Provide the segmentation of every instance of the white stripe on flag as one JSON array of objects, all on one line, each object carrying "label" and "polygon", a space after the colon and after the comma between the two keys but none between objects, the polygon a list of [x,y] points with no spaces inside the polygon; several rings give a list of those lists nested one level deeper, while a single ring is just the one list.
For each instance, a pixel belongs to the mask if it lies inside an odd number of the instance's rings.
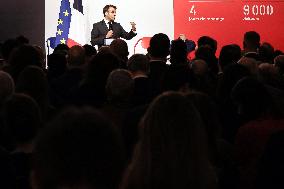
[{"label": "white stripe on flag", "polygon": [[68,38],[73,40],[81,45],[83,45],[87,43],[86,37],[85,32],[86,34],[86,19],[83,17],[85,17],[83,14],[72,7],[72,14],[70,26],[69,34]]}]

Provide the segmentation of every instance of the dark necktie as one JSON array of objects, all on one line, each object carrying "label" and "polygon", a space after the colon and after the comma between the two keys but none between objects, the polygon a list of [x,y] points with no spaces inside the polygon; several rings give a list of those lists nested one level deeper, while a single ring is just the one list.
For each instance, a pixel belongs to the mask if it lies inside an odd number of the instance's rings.
[{"label": "dark necktie", "polygon": [[112,22],[108,22],[109,27],[108,30],[113,30]]}]

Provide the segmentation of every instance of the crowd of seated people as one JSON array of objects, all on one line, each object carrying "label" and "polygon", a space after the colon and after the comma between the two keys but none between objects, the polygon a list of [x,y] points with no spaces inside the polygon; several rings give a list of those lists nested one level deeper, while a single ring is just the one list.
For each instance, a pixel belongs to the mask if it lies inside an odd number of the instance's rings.
[{"label": "crowd of seated people", "polygon": [[261,42],[261,36],[255,31],[247,31],[243,37],[243,45],[229,44],[219,48],[218,41],[209,36],[201,36],[195,44],[192,40],[195,56],[189,60],[188,44],[182,37],[171,41],[165,33],[157,33],[151,38],[147,54],[136,54],[129,56],[128,43],[118,38],[109,45],[97,49],[90,45],[68,47],[64,44],[57,45],[52,54],[46,56],[42,47],[30,44],[28,39],[23,36],[3,41],[0,46],[0,188],[23,189],[191,189],[271,189],[284,188],[284,163],[283,156],[284,142],[284,53],[276,49],[268,42]]}]

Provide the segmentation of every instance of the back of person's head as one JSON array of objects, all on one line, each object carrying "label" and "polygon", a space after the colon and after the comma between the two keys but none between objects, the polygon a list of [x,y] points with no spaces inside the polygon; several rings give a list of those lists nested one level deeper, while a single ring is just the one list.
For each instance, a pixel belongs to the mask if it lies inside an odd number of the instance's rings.
[{"label": "back of person's head", "polygon": [[20,74],[18,78],[18,82],[16,84],[16,92],[26,94],[32,97],[38,104],[40,108],[43,118],[44,119],[48,109],[48,102],[49,104],[48,95],[48,84],[47,79],[43,70],[35,66],[27,66]]},{"label": "back of person's head", "polygon": [[252,120],[269,115],[272,115],[273,106],[273,102],[272,97],[268,91],[265,87],[263,83],[260,82],[254,78],[250,77],[245,77],[238,81],[231,91],[231,94],[233,101],[237,104],[238,108],[238,112],[245,120],[246,121]]},{"label": "back of person's head", "polygon": [[9,61],[10,67],[11,65],[9,72],[16,82],[19,74],[25,67],[30,65],[37,66],[41,68],[42,68],[43,64],[43,61],[42,56],[36,48],[30,45],[22,45],[15,49],[14,49],[10,57]]},{"label": "back of person's head", "polygon": [[134,82],[133,80],[130,72],[126,70],[122,69],[116,69],[109,74],[106,84],[106,90],[109,102],[116,102],[129,101],[130,98],[133,93],[134,87]]},{"label": "back of person's head", "polygon": [[238,61],[241,57],[241,50],[240,46],[239,46],[235,44],[230,44],[232,45],[227,45],[223,46],[220,52],[219,59],[219,64],[222,70],[224,70],[224,66],[225,67],[229,64],[237,63]]},{"label": "back of person's head", "polygon": [[209,46],[205,45],[206,46],[200,46],[195,52],[195,56],[197,59],[201,59],[205,61],[207,64],[210,72],[217,74],[219,70],[218,67],[218,61],[216,57],[213,49]]},{"label": "back of person's head", "polygon": [[170,55],[170,61],[172,64],[181,63],[187,63],[187,47],[186,43],[182,40],[180,39],[176,39],[178,40],[173,40],[171,44]]},{"label": "back of person's head", "polygon": [[41,95],[38,95],[42,93],[47,93],[47,80],[45,74],[43,70],[35,66],[28,66],[20,73],[18,82],[16,85],[16,92],[26,92],[35,99],[40,98]]},{"label": "back of person's head", "polygon": [[217,47],[217,41],[211,37],[207,36],[203,36],[199,38],[197,42],[198,48],[202,46],[207,46],[211,47],[211,50],[212,48],[214,54],[216,53]]},{"label": "back of person's head", "polygon": [[56,54],[60,54],[67,55],[68,53],[69,47],[65,44],[58,44],[54,49],[53,53]]},{"label": "back of person's head", "polygon": [[170,40],[168,36],[166,34],[162,33],[157,33],[159,34],[155,34],[150,40],[150,44],[147,50],[151,57],[160,58],[164,59],[169,55],[170,51]]},{"label": "back of person's head", "polygon": [[244,50],[254,51],[256,52],[260,45],[260,36],[257,32],[253,31],[249,31],[245,33],[243,39],[243,46]]},{"label": "back of person's head", "polygon": [[107,73],[107,76],[113,70],[117,68],[118,68],[119,64],[119,60],[118,59],[114,54],[109,51],[106,51],[102,50],[104,51],[99,51],[97,55],[96,55],[92,58],[90,63],[89,66],[90,70],[89,71],[101,72]]},{"label": "back of person's head", "polygon": [[274,47],[269,43],[265,42],[261,44],[258,51],[260,57],[260,61],[262,62],[269,63],[273,63],[274,55]]},{"label": "back of person's head", "polygon": [[112,53],[113,54],[111,51],[110,47],[108,46],[102,46],[98,49],[98,53]]},{"label": "back of person's head", "polygon": [[[164,142],[164,145],[169,145],[169,147],[174,147],[176,144],[178,148],[174,150],[180,150],[180,147],[178,147],[179,141],[184,140],[187,142],[183,144],[188,146],[188,139],[197,139],[190,135],[194,135],[193,132],[197,132],[202,127],[200,115],[190,101],[184,96],[180,93],[176,92],[165,92],[155,99],[151,104],[143,118],[141,122],[141,126],[143,127],[143,137],[152,139],[154,143],[157,142],[157,143]],[[164,137],[164,141],[160,140]],[[179,138],[180,140],[176,140]],[[191,130],[192,132],[188,131]]]},{"label": "back of person's head", "polygon": [[82,47],[84,48],[86,57],[91,57],[97,54],[97,51],[95,47],[91,45],[87,44],[86,44]]},{"label": "back of person's head", "polygon": [[38,105],[32,98],[24,94],[17,93],[13,95],[12,94],[11,98],[6,101],[3,107],[4,124],[6,135],[10,135],[13,145],[17,145],[31,143],[35,137],[39,128],[42,126],[42,122],[40,112]]},{"label": "back of person's head", "polygon": [[238,61],[238,64],[244,65],[247,69],[248,67],[248,69],[252,75],[257,75],[258,73],[258,61],[256,59],[244,56]]},{"label": "back of person's head", "polygon": [[14,93],[15,87],[14,82],[11,76],[7,73],[3,71],[0,71],[0,105],[2,105],[2,103]]},{"label": "back of person's head", "polygon": [[105,89],[105,86],[107,78],[111,71],[112,71],[119,68],[119,61],[117,57],[110,52],[108,51],[99,51],[99,53],[93,57],[88,65],[87,69],[86,78],[86,82],[95,83]]},{"label": "back of person's head", "polygon": [[10,55],[14,48],[18,47],[19,45],[18,41],[15,39],[8,39],[5,41],[4,42],[1,48],[3,57],[5,61],[6,60],[8,62]]},{"label": "back of person's head", "polygon": [[33,182],[37,189],[64,188],[100,188],[117,189],[125,163],[124,160],[124,151],[120,135],[106,118],[96,110],[89,108],[68,108],[62,112],[52,121],[45,128],[38,137],[35,143],[33,165]]},{"label": "back of person's head", "polygon": [[48,55],[47,58],[47,63],[48,67],[47,70],[48,78],[51,80],[56,78],[62,75],[66,71],[67,67],[67,59],[65,55],[63,54],[51,53],[53,54]]},{"label": "back of person's head", "polygon": [[140,124],[141,128],[141,138],[136,147],[132,161],[129,166],[122,184],[122,189],[135,188],[180,188],[184,189],[189,188],[212,188],[212,173],[209,167],[206,151],[206,141],[202,127],[202,122],[199,114],[190,101],[186,97],[179,93],[173,92],[167,92],[159,96],[153,101],[142,119]]},{"label": "back of person's head", "polygon": [[147,72],[148,74],[149,68],[149,60],[147,56],[143,54],[136,54],[132,55],[129,59],[127,63],[128,69],[128,70],[132,72],[142,72],[146,74]]},{"label": "back of person's head", "polygon": [[206,62],[204,60],[200,59],[195,59],[191,62],[190,67],[194,75],[199,76],[203,76],[207,74],[208,74],[208,66]]},{"label": "back of person's head", "polygon": [[22,35],[21,35],[17,37],[16,38],[16,39],[20,45],[29,44],[29,39],[26,37]]},{"label": "back of person's head", "polygon": [[216,73],[212,72],[207,62],[206,62],[202,59],[195,59],[191,62],[190,66],[189,83],[189,89],[191,90],[203,92],[211,96],[212,95],[214,95],[216,88],[215,90],[216,84]]},{"label": "back of person's head", "polygon": [[275,57],[274,61],[274,65],[278,70],[279,74],[283,75],[284,73],[284,55],[278,55],[280,56]]},{"label": "back of person's head", "polygon": [[120,39],[116,39],[112,41],[110,45],[110,48],[113,54],[114,54],[121,60],[125,62],[127,62],[129,53],[128,49],[128,45],[127,44],[124,40]]},{"label": "back of person's head", "polygon": [[220,83],[219,91],[217,91],[221,94],[219,95],[218,96],[223,99],[222,100],[226,99],[230,97],[230,93],[232,89],[239,80],[243,78],[251,75],[251,74],[248,68],[243,65],[239,64],[230,64],[224,69],[223,74],[222,80]]},{"label": "back of person's head", "polygon": [[72,67],[74,66],[76,67],[81,66],[85,64],[85,52],[84,48],[78,45],[74,45],[76,46],[71,47],[68,52],[68,66]]}]

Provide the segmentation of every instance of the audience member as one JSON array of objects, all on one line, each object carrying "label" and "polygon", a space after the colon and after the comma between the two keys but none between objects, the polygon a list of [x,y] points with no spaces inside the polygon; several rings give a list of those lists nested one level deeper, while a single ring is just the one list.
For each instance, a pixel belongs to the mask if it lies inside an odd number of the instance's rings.
[{"label": "audience member", "polygon": [[149,70],[149,60],[146,55],[140,54],[135,54],[130,57],[127,63],[128,70],[131,72],[133,80],[134,80],[134,86],[133,101],[134,105],[141,105],[148,104],[151,100],[151,96],[150,85],[148,76]]},{"label": "audience member", "polygon": [[268,63],[273,64],[274,54],[274,47],[269,43],[265,42],[261,44],[258,51],[260,57],[260,61],[264,63]]},{"label": "audience member", "polygon": [[245,122],[238,130],[235,141],[236,156],[240,173],[240,188],[252,188],[256,178],[257,172],[257,163],[260,159],[269,138],[272,134],[280,130],[284,130],[284,122],[283,115],[275,109],[275,104],[271,95],[262,83],[253,78],[248,77],[240,80],[234,87],[232,91],[232,97],[238,108],[238,112],[242,118]]},{"label": "audience member", "polygon": [[245,33],[243,39],[243,54],[250,53],[248,52],[258,53],[258,50],[260,46],[260,36],[257,32],[253,31],[249,31]]},{"label": "audience member", "polygon": [[[38,189],[61,188],[67,189],[82,188],[114,189],[187,188],[212,188],[227,189],[281,188],[282,184],[279,146],[281,135],[273,135],[284,129],[284,58],[282,50],[275,50],[272,44],[260,41],[261,37],[255,30],[244,33],[242,50],[238,45],[230,44],[222,47],[219,57],[216,56],[218,42],[210,36],[201,36],[197,42],[197,49],[194,41],[186,39],[184,33],[171,42],[165,33],[157,33],[151,38],[147,55],[135,54],[128,59],[129,51],[126,41],[118,39],[112,41],[111,45],[97,50],[90,45],[68,47],[66,44],[59,44],[51,55],[47,56],[47,67],[45,61],[46,55],[41,47],[29,44],[29,40],[23,36],[7,40],[0,46],[0,188],[34,188]],[[30,182],[31,160],[33,161],[32,182]],[[84,108],[85,105],[100,109]],[[70,105],[78,105],[65,110]],[[195,53],[196,58],[190,58]]]},{"label": "audience member", "polygon": [[97,54],[97,51],[95,47],[91,45],[87,44],[86,43],[83,47],[85,51],[85,56],[86,62],[85,60],[86,64],[90,64],[89,63],[93,57],[94,56]]},{"label": "audience member", "polygon": [[38,104],[39,105],[42,118],[45,121],[49,118],[50,108],[48,92],[48,82],[45,74],[42,69],[36,66],[26,66],[20,74],[18,78],[18,83],[16,83],[16,86],[15,91],[18,93],[23,93],[28,95],[34,99]]},{"label": "audience member", "polygon": [[67,104],[68,103],[70,98],[69,98],[71,90],[76,86],[78,86],[82,79],[85,72],[87,66],[86,59],[85,51],[83,47],[79,46],[74,46],[69,49],[68,53],[67,64],[67,68],[65,72],[56,78],[49,82],[50,84],[50,91],[51,103],[56,107],[60,107]]},{"label": "audience member", "polygon": [[166,64],[167,60],[167,56],[169,55],[170,51],[170,42],[169,38],[166,34],[160,33],[158,33],[153,36],[150,41],[150,45],[147,50],[148,50],[148,56],[150,57],[149,70],[150,68],[149,76],[151,91],[152,95],[151,93],[152,98],[156,97],[158,95],[163,91],[162,87],[164,82],[164,78],[166,73],[168,69],[168,65]]},{"label": "audience member", "polygon": [[4,125],[5,137],[9,136],[10,140],[11,150],[10,155],[12,167],[12,170],[15,176],[15,184],[17,188],[26,189],[31,189],[30,177],[31,169],[31,162],[33,147],[33,143],[38,131],[42,126],[42,122],[39,108],[36,102],[30,97],[26,95],[22,94],[15,94],[4,104],[3,111]]},{"label": "audience member", "polygon": [[235,44],[230,44],[232,45],[227,45],[223,46],[220,52],[218,66],[219,64],[219,72],[223,72],[224,68],[228,65],[233,64],[238,62],[241,57],[241,50],[240,46],[239,46]]},{"label": "audience member", "polygon": [[123,147],[120,135],[106,118],[102,116],[99,112],[90,108],[69,108],[60,113],[40,134],[36,141],[34,150],[32,182],[35,189],[66,188],[77,188],[116,189],[118,187],[125,164]]},{"label": "audience member", "polygon": [[31,65],[36,66],[42,69],[43,69],[43,64],[44,60],[43,60],[41,55],[38,50],[34,47],[30,45],[22,45],[15,49],[10,56],[9,62],[9,66],[7,68],[7,72],[11,75],[15,82],[16,83],[17,83],[18,77],[22,70],[27,66]]},{"label": "audience member", "polygon": [[238,189],[239,185],[239,173],[233,155],[233,150],[232,145],[221,138],[221,126],[219,118],[219,111],[215,103],[212,98],[207,95],[203,93],[197,92],[191,92],[186,95],[192,102],[199,112],[201,116],[207,136],[208,149],[209,153],[209,157],[210,161],[214,168],[218,178],[218,184],[220,189],[225,189],[229,188],[234,189],[232,188]]},{"label": "audience member", "polygon": [[186,43],[182,40],[180,39],[176,39],[178,40],[174,40],[171,42],[170,55],[170,60],[171,64],[188,64],[187,53],[188,55]]},{"label": "audience member", "polygon": [[114,55],[116,55],[120,62],[120,68],[125,69],[127,68],[127,64],[129,52],[127,43],[124,40],[120,39],[116,39],[112,41],[109,47],[110,47],[110,49]]},{"label": "audience member", "polygon": [[255,58],[247,57],[242,57],[238,62],[238,64],[244,65],[250,72],[253,76],[258,77],[259,72],[258,67],[258,62]]},{"label": "audience member", "polygon": [[197,45],[199,49],[201,46],[209,46],[213,51],[214,56],[217,50],[217,41],[211,37],[207,36],[202,36],[198,39],[197,44]]},{"label": "audience member", "polygon": [[182,189],[189,188],[215,188],[216,184],[216,178],[208,159],[205,134],[203,131],[201,118],[197,111],[188,99],[179,93],[171,92],[169,93],[164,93],[156,98],[152,103],[141,121],[141,138],[137,145],[132,159],[121,185],[122,189],[132,189],[169,188],[178,188]]},{"label": "audience member", "polygon": [[119,61],[116,56],[111,53],[107,51],[99,51],[99,53],[93,57],[87,68],[86,73],[79,85],[73,88],[70,94],[70,102],[67,104],[73,104],[81,106],[82,105],[88,105],[100,108],[105,103],[107,99],[105,90],[107,79],[110,73],[114,70],[119,68]]}]

